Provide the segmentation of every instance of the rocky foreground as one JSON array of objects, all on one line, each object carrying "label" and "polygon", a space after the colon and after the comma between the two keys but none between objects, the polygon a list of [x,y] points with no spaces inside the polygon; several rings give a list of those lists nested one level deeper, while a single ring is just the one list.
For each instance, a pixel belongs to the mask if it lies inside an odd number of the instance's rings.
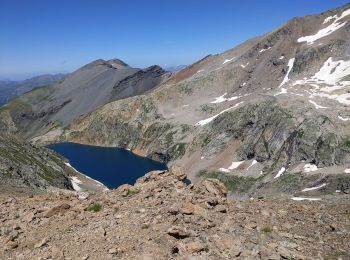
[{"label": "rocky foreground", "polygon": [[258,259],[350,259],[350,204],[349,195],[344,194],[317,201],[295,201],[288,199],[274,200],[256,199],[245,201],[228,201],[226,187],[216,179],[206,179],[196,186],[186,184],[186,175],[176,168],[164,172],[158,171],[149,173],[138,180],[134,186],[124,185],[115,190],[88,196],[90,197],[80,201],[74,193],[48,194],[44,195],[15,197],[2,194],[0,198],[1,211],[0,216],[0,259],[189,259]]}]

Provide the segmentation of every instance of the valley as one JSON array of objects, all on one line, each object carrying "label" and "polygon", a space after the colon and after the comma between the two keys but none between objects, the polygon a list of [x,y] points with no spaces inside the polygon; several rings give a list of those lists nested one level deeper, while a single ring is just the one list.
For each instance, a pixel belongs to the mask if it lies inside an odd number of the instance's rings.
[{"label": "valley", "polygon": [[[294,18],[268,33],[248,40],[222,53],[208,55],[190,65],[173,66],[164,69],[158,65],[134,67],[119,59],[97,59],[56,80],[30,87],[6,97],[0,109],[0,231],[0,259],[277,259],[350,259],[350,109],[350,3],[341,7],[318,14]],[[5,88],[14,90],[11,82]]]}]

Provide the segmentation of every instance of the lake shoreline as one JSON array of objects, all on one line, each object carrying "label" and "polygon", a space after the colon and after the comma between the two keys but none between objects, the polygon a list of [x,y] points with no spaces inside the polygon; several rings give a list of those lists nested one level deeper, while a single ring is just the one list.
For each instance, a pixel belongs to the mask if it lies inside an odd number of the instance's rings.
[{"label": "lake shoreline", "polygon": [[85,190],[100,191],[102,190],[113,189],[124,184],[128,184],[133,185],[137,179],[143,176],[147,173],[154,170],[165,170],[168,168],[166,164],[163,164],[145,157],[138,155],[127,149],[115,147],[104,147],[68,142],[63,142],[61,143],[57,143],[46,146],[48,148],[63,156],[66,160],[66,166],[72,170],[74,178],[71,178],[72,184],[77,191]]},{"label": "lake shoreline", "polygon": [[80,199],[81,198],[87,197],[89,192],[100,192],[110,190],[109,188],[102,183],[80,172],[73,167],[69,162],[65,162],[65,165],[74,171],[75,175],[70,175],[71,182],[74,189],[79,195]]}]

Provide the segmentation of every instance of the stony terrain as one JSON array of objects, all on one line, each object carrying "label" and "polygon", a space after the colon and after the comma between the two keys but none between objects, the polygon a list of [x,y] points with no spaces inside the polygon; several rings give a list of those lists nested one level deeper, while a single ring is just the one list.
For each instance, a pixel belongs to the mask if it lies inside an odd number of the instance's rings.
[{"label": "stony terrain", "polygon": [[[0,259],[273,259],[350,259],[350,93],[350,4],[316,15],[293,19],[270,33],[250,40],[222,54],[210,55],[178,72],[167,73],[157,66],[141,69],[132,68],[120,60],[97,60],[81,68],[56,85],[33,90],[0,108]],[[115,190],[106,190],[104,186],[75,171],[64,158],[39,146],[58,141],[68,141],[95,145],[127,148],[137,154],[167,163],[171,168],[167,171],[152,172],[139,179],[134,186],[124,185]],[[72,190],[78,182],[80,189]]]},{"label": "stony terrain", "polygon": [[349,194],[340,193],[335,197],[323,197],[321,201],[294,201],[287,197],[274,200],[267,200],[263,198],[256,198],[245,201],[228,201],[226,197],[227,191],[223,184],[214,179],[207,179],[196,185],[186,185],[185,176],[178,168],[173,168],[168,171],[151,172],[138,180],[135,186],[124,185],[115,190],[93,195],[84,200],[80,200],[73,194],[42,195],[33,197],[1,195],[0,200],[1,208],[0,259],[237,259],[350,259],[350,205]]},{"label": "stony terrain", "polygon": [[[145,94],[109,103],[81,116],[65,127],[55,127],[43,135],[31,137],[31,142],[42,143],[61,141],[69,141],[96,145],[125,147],[138,154],[168,163],[178,165],[184,168],[193,182],[198,182],[204,175],[200,173],[206,170],[210,176],[224,177],[241,176],[246,182],[255,177],[254,189],[264,190],[265,194],[280,191],[290,193],[286,188],[280,189],[270,184],[278,183],[283,176],[291,181],[299,180],[299,184],[291,192],[303,186],[314,186],[321,185],[323,179],[335,179],[347,189],[349,185],[350,152],[349,95],[350,55],[349,51],[350,37],[350,5],[338,9],[311,16],[293,19],[274,31],[246,42],[222,54],[208,56],[181,71],[164,78],[158,86]],[[11,130],[12,122],[6,110],[1,114],[11,122],[3,127]],[[310,184],[310,178],[316,180]]]},{"label": "stony terrain", "polygon": [[[115,146],[127,148],[140,155],[183,167],[195,183],[206,175],[225,177],[239,176],[248,181],[255,177],[255,184],[250,188],[268,194],[282,190],[272,185],[283,175],[290,176],[289,180],[299,179],[298,187],[291,190],[282,188],[283,192],[292,193],[303,186],[315,186],[323,184],[324,179],[336,179],[346,190],[349,185],[350,149],[349,77],[350,73],[350,4],[335,10],[316,15],[293,19],[274,31],[248,41],[222,54],[210,55],[180,71],[172,74],[163,74],[163,70],[156,66],[143,70],[131,68],[120,60],[98,60],[87,65],[72,74],[60,84],[51,88],[37,89],[11,102],[0,109],[0,131],[17,134],[34,143],[39,144],[61,141],[69,141],[104,146]],[[324,192],[334,192],[335,184],[331,184],[332,189]]]},{"label": "stony terrain", "polygon": [[0,135],[0,188],[2,193],[14,192],[35,193],[42,193],[55,188],[73,190],[72,184],[68,174],[72,174],[72,170],[66,166],[64,159],[55,153],[48,149],[34,146],[33,144],[26,143],[15,137],[10,135]]}]

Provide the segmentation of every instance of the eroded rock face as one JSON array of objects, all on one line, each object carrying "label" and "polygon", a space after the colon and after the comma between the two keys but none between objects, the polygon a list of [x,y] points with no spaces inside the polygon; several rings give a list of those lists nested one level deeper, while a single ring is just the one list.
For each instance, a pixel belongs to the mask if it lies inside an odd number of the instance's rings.
[{"label": "eroded rock face", "polygon": [[286,199],[269,200],[227,201],[224,183],[211,179],[205,180],[197,185],[186,185],[183,181],[186,176],[179,168],[174,167],[167,171],[154,171],[139,179],[134,186],[125,185],[113,190],[91,195],[87,199],[81,200],[71,194],[10,197],[4,194],[0,195],[0,205],[2,210],[0,216],[0,259],[12,259],[20,255],[27,259],[40,258],[103,259],[186,259],[193,258],[216,259],[284,259],[333,258],[341,255],[343,259],[350,257],[349,239],[350,224],[347,218],[349,206],[349,195],[340,195],[320,201],[303,202]]},{"label": "eroded rock face", "polygon": [[44,192],[52,187],[73,190],[68,174],[70,172],[68,167],[64,163],[63,159],[48,149],[37,147],[31,144],[26,143],[11,135],[0,135],[0,187],[3,192],[17,191],[29,192]]}]

